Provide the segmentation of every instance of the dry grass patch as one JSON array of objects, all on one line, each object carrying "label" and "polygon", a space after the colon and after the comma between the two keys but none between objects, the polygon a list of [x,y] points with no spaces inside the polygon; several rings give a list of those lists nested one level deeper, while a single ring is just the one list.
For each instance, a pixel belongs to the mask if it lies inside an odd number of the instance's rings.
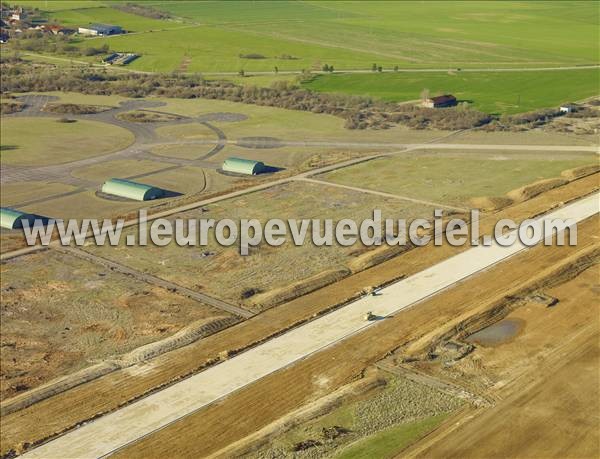
[{"label": "dry grass patch", "polygon": [[164,338],[178,331],[192,321],[209,318],[221,313],[187,298],[172,293],[75,257],[51,251],[47,251],[22,257],[2,263],[2,310],[1,395],[3,399],[38,386],[53,378],[73,372],[111,356],[122,354],[142,345]]}]

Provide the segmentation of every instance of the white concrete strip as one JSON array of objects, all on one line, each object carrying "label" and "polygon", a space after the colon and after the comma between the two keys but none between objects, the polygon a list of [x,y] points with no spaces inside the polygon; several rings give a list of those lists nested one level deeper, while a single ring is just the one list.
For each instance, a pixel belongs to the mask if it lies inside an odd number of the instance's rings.
[{"label": "white concrete strip", "polygon": [[[379,296],[366,296],[346,306],[284,334],[231,359],[78,428],[25,454],[25,458],[92,458],[103,457],[164,427],[268,375],[369,327],[377,326],[378,321],[364,321],[364,315],[369,311],[380,317],[389,316],[429,297],[476,273],[504,260],[526,249],[520,242],[507,247],[496,244],[488,247],[480,246],[472,248],[423,271],[384,288]],[[596,193],[535,220],[535,226],[540,227],[547,221],[570,218],[579,222],[600,212],[600,193]]]}]

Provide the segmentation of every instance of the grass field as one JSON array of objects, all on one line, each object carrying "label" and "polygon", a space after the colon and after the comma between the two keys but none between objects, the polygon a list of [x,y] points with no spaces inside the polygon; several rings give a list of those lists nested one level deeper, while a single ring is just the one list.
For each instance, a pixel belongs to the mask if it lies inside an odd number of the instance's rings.
[{"label": "grass field", "polygon": [[[1,127],[2,147],[0,159],[3,164],[18,165],[40,165],[59,164],[109,153],[124,148],[133,142],[134,138],[132,133],[120,127],[94,121],[82,120],[72,123],[62,123],[53,118],[23,118],[2,119]],[[93,137],[94,141],[90,142]]]},{"label": "grass field", "polygon": [[0,196],[0,201],[2,206],[10,206],[27,201],[39,199],[40,195],[40,190],[43,190],[45,196],[50,196],[57,195],[74,191],[77,187],[70,185],[56,182],[30,181],[16,182],[2,184]]},{"label": "grass field", "polygon": [[[337,403],[325,414],[301,423],[274,436],[259,452],[267,451],[276,457],[294,457],[290,454],[298,444],[311,440],[318,443],[304,453],[311,453],[306,457],[321,457],[349,459],[390,458],[438,426],[461,402],[453,397],[426,386],[401,378],[386,378],[385,386],[361,393]],[[324,435],[324,431],[331,430],[336,425],[340,434],[332,438]],[[260,453],[251,457],[264,457]]]},{"label": "grass field", "polygon": [[387,429],[348,446],[335,456],[338,459],[369,459],[375,457],[383,459],[395,457],[397,453],[419,439],[438,426],[448,415],[436,415],[428,418],[399,425]]},{"label": "grass field", "polygon": [[[240,260],[239,247],[219,245],[211,236],[206,247],[191,247],[179,246],[174,243],[161,247],[150,245],[143,247],[92,247],[88,249],[104,257],[124,261],[139,270],[163,277],[181,285],[210,294],[234,303],[246,303],[241,295],[244,290],[252,288],[264,293],[270,292],[327,270],[341,269],[357,256],[357,247],[326,246],[318,247],[308,242],[300,246],[295,245],[289,239],[283,246],[275,247],[263,244],[251,251],[250,255]],[[342,218],[354,218],[357,222],[372,216],[373,209],[381,209],[384,215],[397,218],[431,217],[432,209],[424,205],[383,198],[363,193],[313,183],[292,183],[207,206],[205,213],[196,210],[173,216],[188,219],[209,218],[217,220],[228,218],[237,221],[243,218],[253,218],[265,221],[271,218],[287,219],[292,218],[331,218],[337,221]]]},{"label": "grass field", "polygon": [[303,86],[316,91],[368,96],[389,101],[406,101],[419,99],[423,89],[427,88],[432,96],[450,93],[480,110],[489,113],[515,113],[550,107],[556,108],[559,104],[578,100],[600,94],[600,69],[582,69],[574,71],[558,71],[498,72],[407,73],[355,74],[319,75]]},{"label": "grass field", "polygon": [[426,200],[448,205],[468,206],[472,197],[500,197],[512,190],[539,180],[556,177],[564,170],[595,163],[596,159],[590,155],[565,154],[557,153],[550,155],[546,154],[508,153],[501,152],[489,153],[428,153],[424,151],[415,155],[403,154],[388,158],[379,159],[336,170],[320,177],[326,180],[346,185],[355,186]]},{"label": "grass field", "polygon": [[128,175],[126,171],[137,174],[145,174],[165,168],[168,164],[148,160],[126,159],[107,161],[75,169],[70,175],[94,182],[101,183],[114,176]]},{"label": "grass field", "polygon": [[[326,2],[232,1],[228,2],[150,1],[144,4],[170,12],[177,20],[156,20],[121,12],[111,7],[109,2],[22,2],[48,11],[48,17],[69,25],[86,25],[91,22],[116,23],[129,30],[142,33],[83,41],[82,47],[107,42],[114,50],[125,50],[143,54],[129,67],[149,71],[176,71],[185,63],[186,72],[203,72],[272,71],[276,65],[281,70],[320,69],[324,63],[331,64],[337,69],[369,69],[374,62],[385,67],[511,67],[561,65],[573,65],[598,62],[597,17],[597,2],[409,2]],[[242,59],[239,54],[261,53],[265,59]]]},{"label": "grass field", "polygon": [[181,26],[181,24],[169,21],[154,19],[128,13],[109,7],[100,7],[96,8],[91,8],[71,9],[52,12],[48,13],[48,18],[71,28],[85,27],[93,23],[118,24],[125,30],[129,32],[141,32],[155,30],[162,30],[176,28]]}]

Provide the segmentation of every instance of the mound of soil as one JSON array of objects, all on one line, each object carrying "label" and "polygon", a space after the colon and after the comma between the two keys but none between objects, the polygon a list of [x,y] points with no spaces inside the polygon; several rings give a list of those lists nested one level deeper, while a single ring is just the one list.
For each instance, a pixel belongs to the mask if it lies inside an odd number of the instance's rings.
[{"label": "mound of soil", "polygon": [[355,257],[348,263],[348,268],[354,273],[364,270],[376,265],[396,256],[405,251],[410,249],[412,247],[406,246],[401,246],[397,245],[389,246],[386,244],[380,247],[370,250]]},{"label": "mound of soil", "polygon": [[569,181],[563,178],[553,178],[538,181],[520,188],[511,191],[506,195],[516,202],[524,201],[533,198],[533,197],[557,187],[564,185]]},{"label": "mound of soil", "polygon": [[257,294],[252,297],[252,303],[261,309],[265,309],[290,300],[306,294],[337,281],[345,277],[350,274],[349,270],[345,268],[339,269],[331,269],[307,278],[295,282],[289,285],[266,292]]},{"label": "mound of soil", "polygon": [[469,200],[469,207],[479,209],[482,211],[493,211],[501,209],[510,205],[513,203],[513,199],[506,197],[477,197]]},{"label": "mound of soil", "polygon": [[23,103],[10,101],[8,102],[2,102],[0,105],[0,114],[3,115],[15,113],[19,112],[23,110],[25,106]]},{"label": "mound of soil", "polygon": [[600,165],[596,164],[588,165],[566,170],[560,174],[565,178],[571,180],[589,175],[596,173],[600,171]]}]

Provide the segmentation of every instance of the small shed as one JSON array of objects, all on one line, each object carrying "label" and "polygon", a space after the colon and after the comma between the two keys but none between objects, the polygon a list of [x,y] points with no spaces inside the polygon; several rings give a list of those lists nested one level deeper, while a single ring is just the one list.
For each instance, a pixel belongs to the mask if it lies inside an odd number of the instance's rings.
[{"label": "small shed", "polygon": [[23,227],[23,221],[27,221],[32,222],[35,218],[33,215],[10,208],[4,207],[0,207],[0,227],[8,229],[17,229]]},{"label": "small shed", "polygon": [[135,182],[128,180],[115,178],[111,178],[104,183],[101,190],[104,193],[138,201],[144,201],[156,199],[164,196],[164,190],[150,185]]},{"label": "small shed", "polygon": [[224,161],[222,168],[223,171],[247,175],[256,175],[261,173],[266,172],[267,168],[263,162],[239,158],[231,157]]},{"label": "small shed", "polygon": [[453,95],[448,94],[444,95],[428,98],[423,101],[422,106],[429,108],[438,108],[454,106],[457,104],[457,99]]}]

